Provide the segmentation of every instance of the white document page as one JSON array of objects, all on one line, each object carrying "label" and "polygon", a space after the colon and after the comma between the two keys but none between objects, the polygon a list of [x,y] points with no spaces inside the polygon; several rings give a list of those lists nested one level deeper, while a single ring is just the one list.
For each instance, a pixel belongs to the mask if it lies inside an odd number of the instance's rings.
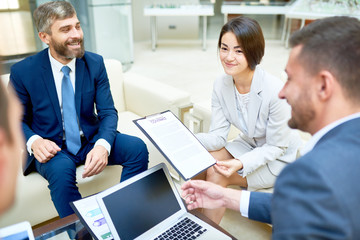
[{"label": "white document page", "polygon": [[150,116],[142,119],[136,120],[137,123],[161,150],[166,157],[185,180],[189,179],[206,169],[215,164],[216,160],[212,156],[190,131],[172,112],[167,111],[163,113]]},{"label": "white document page", "polygon": [[103,240],[108,239],[113,239],[112,235],[98,204],[96,199],[96,195],[92,195],[94,196],[87,197],[73,202],[73,203],[76,208],[77,215],[84,221],[83,224],[88,226],[96,237]]}]

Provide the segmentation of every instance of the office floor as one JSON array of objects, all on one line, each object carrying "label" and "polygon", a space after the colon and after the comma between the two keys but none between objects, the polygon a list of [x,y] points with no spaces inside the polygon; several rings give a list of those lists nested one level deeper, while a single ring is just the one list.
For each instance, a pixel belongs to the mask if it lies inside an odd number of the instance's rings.
[{"label": "office floor", "polygon": [[[223,23],[223,19],[218,17],[209,20],[208,33],[207,50],[203,51],[201,47],[201,40],[169,40],[159,39],[156,51],[152,51],[150,41],[140,42],[136,42],[134,46],[134,62],[128,71],[144,75],[178,88],[189,92],[193,102],[210,101],[212,90],[212,86],[215,79],[223,70],[221,64],[218,59],[217,48],[217,40],[219,32]],[[264,69],[278,77],[284,79],[284,71],[288,57],[289,51],[280,40],[281,36],[282,24],[278,17],[264,16],[254,16],[259,22],[263,30],[266,41],[265,55],[261,64]],[[220,225],[239,239],[248,239],[259,240],[271,238],[271,228],[269,225],[256,222],[244,218],[237,212],[228,209]]]}]

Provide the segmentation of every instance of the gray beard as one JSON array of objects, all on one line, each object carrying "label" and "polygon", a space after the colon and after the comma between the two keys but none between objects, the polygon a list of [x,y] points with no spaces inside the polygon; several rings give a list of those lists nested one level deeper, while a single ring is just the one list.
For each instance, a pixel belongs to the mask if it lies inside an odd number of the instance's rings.
[{"label": "gray beard", "polygon": [[57,54],[65,59],[70,59],[68,60],[75,58],[82,58],[85,52],[84,46],[84,42],[85,41],[81,40],[80,45],[80,49],[77,51],[73,51],[68,49],[67,47],[68,41],[63,44],[59,44],[55,42],[53,42],[53,46],[55,51]]}]

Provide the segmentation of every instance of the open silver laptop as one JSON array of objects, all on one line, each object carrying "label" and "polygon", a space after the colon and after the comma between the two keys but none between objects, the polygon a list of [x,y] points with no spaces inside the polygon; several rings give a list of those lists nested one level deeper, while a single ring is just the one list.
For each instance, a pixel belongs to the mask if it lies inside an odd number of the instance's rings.
[{"label": "open silver laptop", "polygon": [[[168,170],[165,164],[162,163],[154,167],[125,181],[114,186],[98,194],[96,198],[106,221],[115,240],[119,239],[123,240],[142,239],[170,239],[171,234],[177,239],[186,239],[213,240],[231,239],[230,237],[188,212],[171,178]],[[186,227],[181,225],[187,225]]]}]

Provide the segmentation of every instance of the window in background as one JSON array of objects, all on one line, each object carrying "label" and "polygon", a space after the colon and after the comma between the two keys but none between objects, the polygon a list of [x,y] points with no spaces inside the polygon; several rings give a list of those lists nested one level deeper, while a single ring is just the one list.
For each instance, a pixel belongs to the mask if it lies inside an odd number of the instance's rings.
[{"label": "window in background", "polygon": [[0,10],[8,10],[19,9],[19,0],[1,0],[0,3]]},{"label": "window in background", "polygon": [[36,46],[33,22],[29,4],[29,0],[0,0],[0,32],[5,34],[0,34],[0,59],[1,67],[0,71],[4,74],[9,72],[10,66],[24,57],[34,54],[37,50]]}]

